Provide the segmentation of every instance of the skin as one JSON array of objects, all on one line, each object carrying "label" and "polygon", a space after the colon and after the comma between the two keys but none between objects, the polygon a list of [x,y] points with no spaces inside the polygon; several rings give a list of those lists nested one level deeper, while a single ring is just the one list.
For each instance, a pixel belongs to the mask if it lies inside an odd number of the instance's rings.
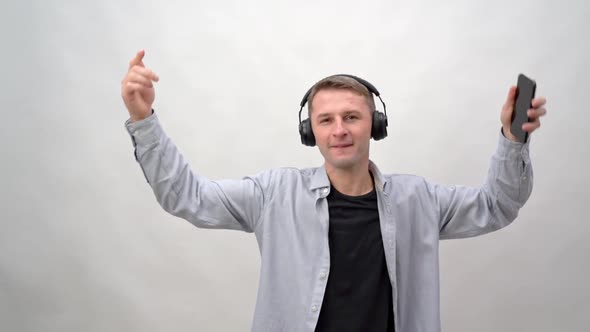
[{"label": "skin", "polygon": [[128,71],[123,79],[121,83],[121,91],[123,100],[128,111],[132,122],[138,121],[147,118],[151,113],[152,105],[155,99],[155,92],[153,83],[159,81],[159,77],[153,72],[145,67],[143,60],[145,54],[145,50],[140,50],[133,59],[130,59]]},{"label": "skin", "polygon": [[312,101],[311,123],[318,148],[324,158],[326,171],[333,186],[342,193],[352,196],[364,195],[373,189],[373,183],[369,171],[369,151],[371,134],[372,114],[365,97],[351,90],[335,89],[325,89],[317,92]]},{"label": "skin", "polygon": [[[325,89],[318,92],[310,103],[314,103],[310,115],[312,126],[318,148],[325,160],[325,165],[328,176],[333,186],[342,193],[352,196],[364,195],[373,189],[373,182],[369,172],[369,153],[371,129],[371,111],[364,97],[351,90],[333,89]],[[140,50],[129,63],[128,71],[121,82],[121,94],[132,123],[149,117],[155,97],[154,83],[159,81],[159,77],[144,65],[145,50]],[[514,110],[516,91],[516,86],[511,86],[501,112],[500,118],[504,136],[513,141],[518,141],[510,130],[511,115]],[[546,100],[543,96],[532,99],[532,108],[527,111],[531,122],[523,124],[522,129],[531,134],[541,126],[540,118],[547,113],[545,106]]]}]

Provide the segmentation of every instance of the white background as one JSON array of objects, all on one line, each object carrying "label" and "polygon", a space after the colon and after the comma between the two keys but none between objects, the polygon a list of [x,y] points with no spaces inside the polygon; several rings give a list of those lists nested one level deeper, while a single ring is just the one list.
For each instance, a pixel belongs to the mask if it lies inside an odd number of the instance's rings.
[{"label": "white background", "polygon": [[161,210],[134,159],[131,141],[123,125],[128,116],[120,96],[120,84],[130,58],[141,48],[147,49],[146,64],[160,75],[154,106],[165,128],[196,171],[213,179],[235,178],[278,166],[314,167],[323,163],[318,150],[300,145],[297,129],[298,104],[306,89],[324,76],[341,72],[359,75],[377,86],[389,107],[389,138],[372,144],[372,158],[384,172],[419,174],[436,183],[478,185],[483,181],[498,138],[500,109],[509,87],[521,71],[538,81],[537,95],[547,96],[549,113],[530,144],[536,184],[532,195],[513,225],[491,235],[441,243],[441,303],[443,331],[587,331],[590,318],[589,218],[588,79],[590,72],[590,5],[584,1],[270,1],[57,1],[5,2],[1,3],[0,120],[0,331],[249,331],[254,307],[260,260],[253,235],[231,231],[201,230]]}]

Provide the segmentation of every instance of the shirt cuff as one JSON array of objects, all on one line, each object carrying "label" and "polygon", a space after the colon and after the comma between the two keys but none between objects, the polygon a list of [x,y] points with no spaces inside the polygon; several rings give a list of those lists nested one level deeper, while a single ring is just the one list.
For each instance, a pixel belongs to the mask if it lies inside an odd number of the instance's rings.
[{"label": "shirt cuff", "polygon": [[507,159],[515,159],[522,158],[527,164],[529,161],[529,147],[531,139],[530,134],[528,137],[526,143],[516,142],[509,139],[504,136],[502,128],[500,131],[497,151],[497,155],[503,157]]},{"label": "shirt cuff", "polygon": [[129,119],[125,121],[125,125],[126,129],[130,136],[134,147],[150,145],[157,142],[159,139],[162,129],[157,116],[152,109],[152,114],[146,118],[138,121],[133,122]]}]

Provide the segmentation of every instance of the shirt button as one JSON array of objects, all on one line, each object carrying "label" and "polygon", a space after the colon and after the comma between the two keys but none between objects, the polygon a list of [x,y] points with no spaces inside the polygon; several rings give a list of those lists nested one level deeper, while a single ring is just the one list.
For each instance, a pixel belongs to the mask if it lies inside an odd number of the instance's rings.
[{"label": "shirt button", "polygon": [[523,181],[527,180],[527,178],[528,177],[524,176],[522,178]]},{"label": "shirt button", "polygon": [[329,190],[328,188],[325,188],[321,191],[325,194],[328,194]]},{"label": "shirt button", "polygon": [[314,312],[317,312],[318,310],[318,306],[317,305],[313,305],[311,309],[313,313]]},{"label": "shirt button", "polygon": [[323,270],[320,274],[320,278],[321,280],[325,280],[327,275],[328,274],[324,271]]}]

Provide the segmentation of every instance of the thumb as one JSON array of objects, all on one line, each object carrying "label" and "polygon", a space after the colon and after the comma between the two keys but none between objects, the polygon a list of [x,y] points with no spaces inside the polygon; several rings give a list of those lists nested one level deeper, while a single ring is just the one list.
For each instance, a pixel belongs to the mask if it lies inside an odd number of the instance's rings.
[{"label": "thumb", "polygon": [[502,108],[501,115],[500,117],[502,125],[505,129],[509,131],[510,125],[512,121],[514,107],[517,90],[516,86],[511,86],[508,93],[506,100]]},{"label": "thumb", "polygon": [[506,100],[503,108],[505,109],[509,109],[513,107],[515,102],[517,91],[517,87],[515,86],[511,86],[508,93],[507,98]]}]

